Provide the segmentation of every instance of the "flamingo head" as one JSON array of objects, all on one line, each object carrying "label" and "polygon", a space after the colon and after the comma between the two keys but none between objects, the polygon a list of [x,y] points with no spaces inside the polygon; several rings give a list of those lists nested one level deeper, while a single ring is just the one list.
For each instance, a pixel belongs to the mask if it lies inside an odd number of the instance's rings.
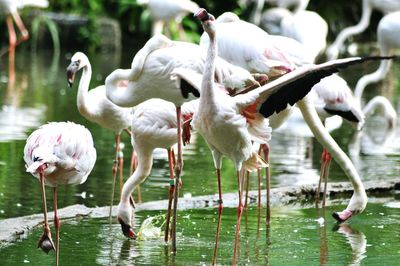
[{"label": "flamingo head", "polygon": [[204,29],[208,34],[212,33],[213,35],[215,32],[215,27],[214,23],[215,21],[215,17],[209,13],[203,8],[200,8],[194,15],[194,17],[201,21],[202,24]]},{"label": "flamingo head", "polygon": [[89,61],[87,57],[84,53],[80,52],[76,52],[71,58],[71,62],[69,66],[67,68],[67,74],[68,86],[71,87],[72,87],[74,81],[75,75],[75,73],[81,69],[89,64]]},{"label": "flamingo head", "polygon": [[31,163],[29,165],[26,170],[28,172],[35,174],[42,172],[46,175],[50,174],[55,171],[56,167],[56,163],[58,162],[58,157],[54,155],[50,149],[46,147],[37,147],[32,153]]},{"label": "flamingo head", "polygon": [[121,226],[121,229],[124,235],[129,238],[136,239],[136,235],[131,225],[132,210],[132,206],[129,203],[125,204],[121,202],[118,206],[117,213],[117,219]]}]

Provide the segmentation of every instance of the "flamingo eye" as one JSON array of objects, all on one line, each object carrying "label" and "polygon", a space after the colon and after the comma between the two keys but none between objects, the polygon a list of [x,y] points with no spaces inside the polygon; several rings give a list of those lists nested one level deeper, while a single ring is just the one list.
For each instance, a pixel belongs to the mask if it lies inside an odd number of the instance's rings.
[{"label": "flamingo eye", "polygon": [[41,158],[37,156],[33,156],[32,160],[34,161],[32,162],[40,161],[41,159]]}]

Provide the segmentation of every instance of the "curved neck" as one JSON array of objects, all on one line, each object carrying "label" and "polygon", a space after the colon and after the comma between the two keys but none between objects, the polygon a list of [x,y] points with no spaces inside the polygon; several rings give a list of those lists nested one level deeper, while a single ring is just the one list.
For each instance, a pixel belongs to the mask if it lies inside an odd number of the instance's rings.
[{"label": "curved neck", "polygon": [[358,24],[344,29],[340,32],[334,42],[329,49],[330,50],[332,54],[329,59],[330,60],[336,59],[338,56],[339,52],[345,41],[345,40],[351,36],[355,35],[362,32],[367,28],[369,24],[372,11],[372,9],[367,2],[369,1],[367,0],[363,0],[362,11],[362,15],[360,20]]},{"label": "curved neck", "polygon": [[79,84],[77,98],[77,105],[78,109],[81,114],[86,114],[89,112],[87,104],[87,97],[90,83],[91,79],[92,71],[91,65],[89,62],[87,65],[83,67],[83,71]]},{"label": "curved neck", "polygon": [[300,0],[298,3],[298,4],[294,10],[293,13],[297,13],[297,12],[306,10],[307,7],[309,3],[309,0]]},{"label": "curved neck", "polygon": [[396,111],[393,107],[389,100],[386,97],[382,96],[376,96],[370,100],[363,109],[363,111],[366,117],[368,117],[374,113],[376,109],[381,108],[381,109],[387,118],[388,117],[391,119],[396,119],[397,115]]},{"label": "curved neck", "polygon": [[201,89],[200,100],[200,104],[205,101],[210,102],[210,99],[212,102],[215,96],[213,85],[214,86],[215,61],[216,60],[217,52],[217,46],[215,32],[213,33],[215,34],[209,34],[209,38],[210,40],[206,58],[205,62],[203,75]]},{"label": "curved neck", "polygon": [[256,2],[253,9],[252,10],[250,16],[250,22],[252,22],[254,24],[259,25],[261,21],[261,17],[264,6],[264,4],[265,0],[256,0]]},{"label": "curved neck", "polygon": [[[106,78],[105,82],[106,92],[106,96],[110,101],[119,106],[124,107],[131,107],[136,105],[140,103],[140,101],[137,101],[133,98],[132,100],[132,94],[129,89],[130,86],[135,86],[134,82],[130,80],[131,73],[131,69],[116,69]],[[128,80],[130,81],[128,86],[118,86],[119,82],[124,80]]]},{"label": "curved neck", "polygon": [[354,189],[354,193],[347,208],[347,209],[351,210],[356,209],[355,206],[360,204],[365,206],[366,202],[366,195],[364,187],[355,167],[349,158],[338,145],[324,127],[318,116],[309,96],[307,96],[301,100],[297,102],[297,105],[300,109],[304,119],[320,144],[324,146],[330,153],[336,162],[346,174],[352,184]]},{"label": "curved neck", "polygon": [[138,185],[149,175],[152,168],[153,161],[153,157],[152,155],[153,149],[145,150],[141,150],[137,150],[138,166],[132,175],[128,179],[124,184],[121,194],[120,203],[127,205],[129,205],[130,196],[137,185]]},{"label": "curved neck", "polygon": [[373,83],[377,82],[381,80],[385,77],[389,70],[391,65],[391,60],[382,60],[378,69],[374,72],[370,74],[364,76],[360,79],[358,81],[355,88],[354,94],[356,98],[360,101],[365,87],[371,83]]}]

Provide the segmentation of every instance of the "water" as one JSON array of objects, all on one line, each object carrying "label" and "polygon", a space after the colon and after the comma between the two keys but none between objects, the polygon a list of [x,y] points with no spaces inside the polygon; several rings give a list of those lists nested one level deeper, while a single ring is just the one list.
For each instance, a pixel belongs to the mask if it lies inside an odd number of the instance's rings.
[{"label": "water", "polygon": [[[114,148],[114,134],[86,120],[78,113],[76,106],[76,95],[79,75],[72,89],[67,87],[65,69],[74,50],[54,58],[51,51],[31,54],[18,47],[15,71],[15,84],[10,86],[7,60],[4,56],[0,62],[0,104],[2,108],[0,112],[0,219],[22,216],[41,212],[41,199],[38,181],[25,171],[22,155],[26,137],[38,126],[49,121],[63,121],[68,120],[85,125],[92,133],[98,153],[97,163],[86,184],[74,187],[60,187],[58,203],[60,208],[78,203],[91,207],[108,205],[111,182],[111,171]],[[319,264],[340,265],[353,263],[357,266],[357,260],[362,260],[362,265],[374,265],[385,262],[389,264],[399,258],[399,209],[382,207],[382,203],[370,203],[363,214],[352,219],[350,226],[337,230],[330,215],[332,209],[327,210],[327,224],[323,227],[318,226],[315,208],[283,207],[272,211],[273,220],[270,235],[271,245],[267,244],[266,233],[263,222],[257,222],[257,209],[251,209],[242,221],[240,264],[302,265]],[[210,264],[212,255],[216,221],[216,209],[205,209],[180,212],[179,226],[178,253],[176,257],[171,256],[168,249],[160,239],[138,242],[126,240],[122,235],[118,224],[113,224],[110,229],[106,219],[87,219],[63,222],[61,229],[61,261],[63,265],[179,264]],[[272,187],[316,183],[319,175],[321,147],[312,137],[293,134],[302,130],[287,128],[273,134],[271,155]],[[398,126],[390,136],[380,116],[375,116],[368,121],[364,133],[360,155],[352,158],[363,180],[387,180],[398,178],[400,170],[400,130]],[[185,148],[182,195],[205,195],[217,193],[217,189],[211,155],[202,138],[195,136],[192,144]],[[35,265],[47,265],[54,262],[54,254],[46,255],[35,248],[42,229],[35,229],[28,237],[0,250],[0,261],[2,265],[20,265],[24,263]],[[142,185],[143,201],[166,199],[169,185],[166,152],[160,149],[157,153],[151,176]],[[129,67],[134,50],[121,54],[89,54],[93,69],[91,88],[102,84],[106,76],[117,67]],[[224,209],[218,263],[230,264],[232,255],[236,209]],[[371,98],[379,90],[392,86],[390,97],[398,114],[400,109],[399,94],[399,66],[395,64],[392,72],[393,82],[372,86],[366,93],[366,99]],[[230,161],[224,159],[222,174],[223,193],[237,191],[234,167]],[[346,153],[355,131],[345,123],[333,132],[333,136]],[[353,72],[343,72],[353,86],[361,72],[376,68],[376,64],[372,64],[366,69],[359,67]],[[341,169],[333,162],[330,178],[331,182],[348,180]],[[128,135],[123,135],[125,161],[129,163],[131,149]],[[146,216],[158,214],[158,212],[138,212],[138,226]],[[358,243],[363,251],[357,253],[351,243],[351,239]],[[256,189],[257,179],[252,177],[250,188]],[[129,167],[126,162],[124,171],[128,172]],[[332,206],[337,211],[341,206]],[[51,195],[48,200],[51,207]],[[391,197],[387,201],[396,201]]]}]

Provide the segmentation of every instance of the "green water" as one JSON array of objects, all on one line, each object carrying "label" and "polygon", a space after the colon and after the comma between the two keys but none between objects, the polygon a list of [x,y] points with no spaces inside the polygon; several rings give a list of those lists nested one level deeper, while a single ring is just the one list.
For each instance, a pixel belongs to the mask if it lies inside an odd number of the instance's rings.
[{"label": "green water", "polygon": [[[318,216],[314,208],[301,209],[291,206],[272,210],[272,223],[269,232],[265,227],[263,213],[259,217],[257,208],[253,208],[244,213],[241,230],[239,264],[244,265],[378,265],[396,265],[400,258],[400,229],[399,225],[400,209],[385,207],[380,204],[369,204],[364,214],[353,218],[350,224],[336,225],[328,214],[332,212],[331,208],[327,209],[326,223],[322,226],[315,220]],[[165,245],[162,237],[143,241],[128,240],[123,237],[118,224],[109,225],[106,219],[83,219],[75,221],[66,221],[61,225],[60,260],[62,265],[210,265],[213,253],[216,222],[216,212],[212,209],[203,209],[180,212],[178,226],[179,230],[177,242],[178,252],[176,256],[170,255],[170,245]],[[35,246],[43,230],[37,228],[25,239],[17,241],[14,245],[1,249],[0,258],[3,265],[50,265],[54,263],[54,253],[45,254]],[[218,255],[218,264],[227,265],[231,264],[234,237],[236,210],[225,208],[223,215]],[[139,223],[149,215],[156,215],[160,212],[139,212],[137,218]]]},{"label": "green water", "polygon": [[[54,58],[51,52],[31,54],[18,47],[15,71],[15,85],[9,86],[8,62],[4,56],[0,62],[0,131],[0,219],[22,216],[41,212],[41,198],[38,181],[25,171],[22,155],[26,137],[38,126],[49,121],[63,121],[68,120],[85,125],[92,132],[98,156],[97,162],[86,183],[75,187],[60,187],[58,202],[60,208],[78,203],[91,207],[109,205],[114,143],[113,133],[85,120],[78,112],[76,106],[76,94],[79,77],[71,90],[67,86],[65,69],[74,50]],[[393,265],[393,261],[399,260],[399,209],[391,209],[379,204],[369,203],[364,213],[351,220],[350,227],[342,230],[350,232],[348,237],[334,229],[334,222],[330,215],[332,209],[327,210],[326,225],[321,228],[315,220],[317,216],[315,209],[289,207],[274,209],[272,213],[273,219],[268,242],[262,216],[258,222],[257,209],[252,209],[243,218],[239,263],[245,265],[313,265],[317,264],[338,265],[351,264],[353,260],[362,260],[362,265]],[[154,265],[167,264],[186,265],[211,264],[216,223],[216,209],[202,209],[182,212],[178,221],[179,231],[177,257],[170,255],[170,246],[157,239],[142,242],[126,240],[122,235],[118,224],[108,225],[107,219],[64,221],[61,228],[61,265],[122,265],[143,264]],[[312,138],[298,135],[299,130],[290,129],[274,133],[271,143],[272,187],[317,183],[322,147]],[[363,180],[391,179],[400,177],[400,150],[399,127],[391,139],[384,134],[382,119],[376,117],[367,122],[366,132],[379,141],[376,148],[371,145],[364,150],[385,148],[382,140],[388,140],[386,151],[370,154],[365,152],[358,157],[352,158]],[[211,155],[202,138],[197,136],[184,152],[184,166],[182,196],[216,194],[217,188]],[[42,229],[36,229],[26,238],[10,246],[0,248],[0,265],[48,265],[54,263],[54,254],[46,255],[35,248]],[[156,156],[151,175],[142,186],[143,201],[166,199],[169,185],[166,152],[160,149]],[[106,76],[117,67],[129,67],[134,51],[121,54],[89,54],[93,69],[92,88],[103,83]],[[232,255],[236,209],[224,209],[218,261],[222,264],[230,264]],[[237,188],[234,167],[230,161],[224,160],[222,178],[223,192],[235,192]],[[350,126],[345,123],[331,134],[347,153],[354,131]],[[392,73],[392,98],[395,109],[399,111],[399,69],[396,64]],[[334,162],[331,169],[330,181],[347,181],[346,176]],[[366,242],[363,254],[353,251],[350,239],[365,238]],[[131,150],[128,136],[123,135],[125,161],[129,162]],[[346,72],[352,86],[363,69],[358,67],[355,72]],[[137,217],[137,227],[146,216],[158,214],[154,212],[138,212]],[[252,177],[250,188],[257,189],[257,179]],[[376,93],[372,87],[366,94],[367,99]],[[388,87],[386,83],[376,85],[375,89]],[[129,167],[127,162],[124,168],[126,178]],[[344,206],[333,206],[336,211]],[[47,204],[52,207],[50,195]],[[373,70],[377,65],[368,65]],[[115,205],[119,196],[116,192]]]}]

